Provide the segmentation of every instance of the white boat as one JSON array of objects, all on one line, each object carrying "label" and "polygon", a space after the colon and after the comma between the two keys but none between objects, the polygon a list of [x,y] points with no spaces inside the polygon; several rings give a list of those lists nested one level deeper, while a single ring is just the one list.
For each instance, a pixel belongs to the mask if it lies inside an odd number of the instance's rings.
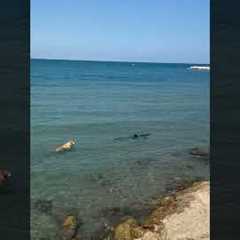
[{"label": "white boat", "polygon": [[209,71],[210,70],[210,66],[191,66],[190,69],[192,70],[205,71]]}]

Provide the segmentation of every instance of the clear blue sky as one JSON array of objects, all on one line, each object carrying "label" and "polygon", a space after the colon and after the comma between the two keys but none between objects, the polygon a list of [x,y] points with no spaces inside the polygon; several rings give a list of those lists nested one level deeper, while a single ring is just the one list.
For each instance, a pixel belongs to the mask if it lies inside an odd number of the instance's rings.
[{"label": "clear blue sky", "polygon": [[69,59],[92,60],[148,61],[153,62],[178,62],[201,63],[209,63],[209,0],[31,0],[31,58]]}]

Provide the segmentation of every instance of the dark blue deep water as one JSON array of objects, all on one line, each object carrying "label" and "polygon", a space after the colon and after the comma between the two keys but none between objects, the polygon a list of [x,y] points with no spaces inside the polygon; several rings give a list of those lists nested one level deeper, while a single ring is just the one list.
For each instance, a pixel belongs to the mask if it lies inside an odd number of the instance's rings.
[{"label": "dark blue deep water", "polygon": [[[193,157],[188,154],[189,149],[196,146],[207,147],[209,142],[209,72],[188,70],[191,65],[185,64],[166,64],[102,62],[49,60],[31,60],[31,123],[32,201],[47,200],[52,202],[53,208],[51,214],[39,211],[33,208],[32,215],[33,220],[32,224],[34,240],[43,237],[54,239],[58,228],[56,219],[59,214],[67,214],[71,211],[77,212],[82,220],[81,233],[87,240],[90,235],[99,230],[104,223],[108,223],[107,209],[116,208],[137,208],[142,209],[153,197],[162,195],[173,182],[187,179],[204,178],[209,178],[209,165]],[[59,154],[54,153],[56,146],[74,138],[78,140],[75,149],[69,153]],[[152,134],[147,138],[131,139],[127,137],[136,134],[148,133]],[[118,141],[113,139],[121,137]]]}]

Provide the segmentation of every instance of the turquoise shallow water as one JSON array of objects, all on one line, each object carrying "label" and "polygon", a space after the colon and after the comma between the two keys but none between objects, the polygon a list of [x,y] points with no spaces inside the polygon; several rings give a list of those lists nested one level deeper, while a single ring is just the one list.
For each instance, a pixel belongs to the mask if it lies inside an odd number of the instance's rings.
[{"label": "turquoise shallow water", "polygon": [[[177,181],[186,179],[209,178],[209,165],[188,155],[188,149],[197,146],[207,147],[209,142],[209,72],[188,70],[191,65],[183,64],[166,64],[99,62],[51,60],[31,60],[31,172],[32,196],[33,202],[39,200],[52,200],[53,208],[51,215],[32,209],[32,223],[34,240],[46,237],[53,239],[58,227],[56,214],[66,214],[71,211],[77,212],[82,220],[81,233],[84,239],[88,239],[106,223],[111,222],[112,216],[109,217],[108,210],[117,207],[134,212],[140,212],[150,199],[165,192],[170,185]],[[77,138],[77,144],[74,151],[63,154],[57,154],[53,151],[58,145],[72,138]],[[147,139],[126,139],[136,133],[152,133]],[[113,141],[119,137],[127,137],[120,141]]]}]

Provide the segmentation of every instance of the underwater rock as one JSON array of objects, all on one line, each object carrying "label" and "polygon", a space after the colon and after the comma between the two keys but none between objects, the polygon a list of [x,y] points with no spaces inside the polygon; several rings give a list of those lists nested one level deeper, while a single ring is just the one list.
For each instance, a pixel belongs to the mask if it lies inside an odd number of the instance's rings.
[{"label": "underwater rock", "polygon": [[[121,219],[124,217],[129,216],[133,216],[137,214],[134,214],[137,210],[133,209],[132,209],[129,207],[109,207],[111,208],[106,208],[102,209],[99,213],[100,216],[108,219],[111,224],[116,224]],[[135,212],[133,211],[135,210]]]},{"label": "underwater rock", "polygon": [[116,227],[114,231],[114,240],[131,240],[133,239],[132,232],[132,228],[137,226],[137,221],[133,218],[128,218],[128,219],[121,223],[117,226]]},{"label": "underwater rock", "polygon": [[75,140],[71,140],[66,143],[58,147],[57,147],[55,151],[58,152],[64,152],[72,150],[72,149],[76,143],[76,141]]},{"label": "underwater rock", "polygon": [[111,188],[113,184],[112,179],[100,173],[95,173],[87,175],[88,180],[97,184],[101,186],[102,187],[107,188]]},{"label": "underwater rock", "polygon": [[194,166],[190,165],[186,165],[186,168],[191,170],[194,169]]},{"label": "underwater rock", "polygon": [[95,223],[94,228],[96,229],[93,234],[92,233],[90,237],[88,237],[92,240],[112,240],[113,238],[112,234],[113,232],[113,228],[110,224],[100,220],[97,224],[97,226]]},{"label": "underwater rock", "polygon": [[141,167],[148,167],[157,162],[157,160],[152,158],[146,158],[144,159],[139,159],[135,161],[135,164]]},{"label": "underwater rock", "polygon": [[131,240],[139,238],[143,236],[145,232],[145,229],[138,225],[137,221],[134,218],[130,217],[124,221],[116,226],[113,233],[113,239],[116,240]]},{"label": "underwater rock", "polygon": [[45,214],[51,214],[53,205],[52,202],[52,200],[44,200],[40,199],[36,201],[35,201],[33,205],[34,208],[41,212]]},{"label": "underwater rock", "polygon": [[65,240],[74,240],[76,239],[79,226],[78,219],[74,216],[70,215],[69,217],[68,215],[64,221],[63,226],[62,239]]},{"label": "underwater rock", "polygon": [[77,222],[75,217],[73,216],[68,216],[65,220],[63,224],[64,229],[65,228],[68,228],[76,225]]},{"label": "underwater rock", "polygon": [[208,158],[209,156],[209,152],[205,149],[200,148],[196,147],[194,149],[193,147],[190,151],[190,154],[197,157],[201,157]]},{"label": "underwater rock", "polygon": [[[105,237],[97,238],[96,237],[97,240],[102,239],[106,240],[107,239],[114,239],[113,235],[115,231],[112,230],[116,229],[111,227],[116,226],[118,226],[120,222],[121,223],[126,222],[123,220],[129,220],[130,215],[132,220],[133,219],[138,219],[139,223],[143,221],[145,214],[149,214],[151,209],[149,207],[147,208],[141,204],[135,203],[131,203],[131,206],[126,206],[118,207],[120,206],[105,208],[100,210],[98,214],[95,217],[98,219],[103,219],[103,222],[108,225],[108,228],[105,228],[104,235],[101,235]],[[138,228],[137,224],[136,227],[138,229],[132,228],[131,232],[132,236],[136,236],[139,235],[139,230],[141,230],[142,229]]]}]

